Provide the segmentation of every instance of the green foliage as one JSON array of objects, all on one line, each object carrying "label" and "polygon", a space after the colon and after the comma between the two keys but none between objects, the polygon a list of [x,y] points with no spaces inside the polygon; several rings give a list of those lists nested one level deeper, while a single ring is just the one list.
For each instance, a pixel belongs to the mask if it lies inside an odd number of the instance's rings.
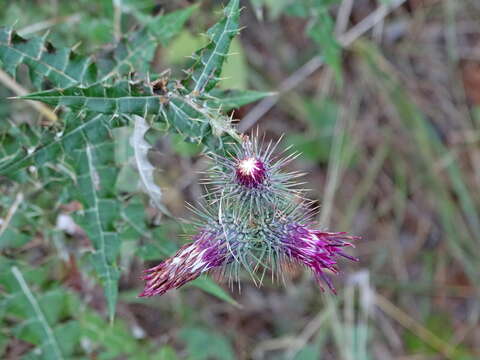
[{"label": "green foliage", "polygon": [[158,44],[165,46],[181,31],[185,23],[197,7],[192,6],[183,10],[176,11],[172,13],[161,16],[153,17],[142,17],[144,27],[142,30],[134,32],[122,38],[116,46],[114,50],[104,55],[99,62],[99,67],[101,64],[101,74],[96,82],[104,83],[108,80],[114,78],[121,78],[131,73],[139,73],[144,75],[148,74],[153,57]]},{"label": "green foliage", "polygon": [[235,359],[233,351],[227,339],[222,335],[209,330],[195,327],[196,328],[186,328],[182,329],[180,336],[185,342],[187,346],[188,355],[188,360],[204,360],[208,359],[229,360]]},{"label": "green foliage", "polygon": [[[449,317],[442,313],[432,314],[423,322],[425,324],[425,328],[435,334],[440,339],[446,343],[454,343],[454,328],[452,325]],[[404,340],[407,347],[411,353],[418,354],[425,354],[434,355],[438,352],[423,341],[412,331],[407,331],[404,335]],[[455,350],[454,357],[455,359],[464,360],[473,360],[476,356],[463,346],[459,345]]]},{"label": "green foliage", "polygon": [[[455,86],[455,76],[470,60],[470,40],[474,32],[462,25],[477,21],[476,0],[413,6],[374,20],[382,24],[364,35],[381,41],[378,45],[358,39],[348,50],[348,72],[342,66],[343,49],[336,39],[335,20],[348,1],[314,0],[189,1],[185,0],[14,0],[0,0],[0,4],[0,67],[29,93],[23,97],[0,85],[0,359],[131,359],[135,360],[222,359],[249,358],[307,359],[337,358],[373,359],[378,351],[389,355],[477,360],[472,332],[478,320],[475,298],[477,294],[480,223],[477,168],[480,107],[470,104],[471,89]],[[303,154],[290,167],[307,172],[314,196],[321,199],[320,211],[336,229],[364,233],[356,251],[361,255],[360,272],[344,270],[338,297],[319,296],[317,289],[295,271],[285,277],[285,291],[267,280],[261,292],[244,283],[240,292],[203,276],[163,298],[138,299],[141,271],[172,255],[188,240],[178,235],[191,233],[190,225],[178,224],[179,203],[198,199],[197,170],[204,168],[204,152],[224,153],[239,138],[231,118],[246,115],[250,110],[231,111],[269,96],[271,92],[246,90],[249,84],[265,91],[302,74],[303,65],[313,57],[322,57],[327,67],[302,80],[297,88],[280,95],[275,109],[257,123],[268,139],[284,133],[283,144]],[[353,28],[379,5],[398,5],[399,1],[382,0],[363,6],[355,1],[346,22]],[[375,291],[387,297],[398,309],[407,312],[410,302],[417,305],[406,322],[383,309]],[[58,115],[58,122],[45,122],[29,108],[30,101],[41,102]],[[424,334],[422,327],[454,350],[449,358]],[[239,4],[253,7],[258,19],[240,15]],[[445,53],[463,59],[454,66],[442,66]],[[368,270],[372,284],[357,290],[356,283]],[[397,334],[393,341],[382,333],[385,324]],[[241,25],[248,25],[241,38],[237,35]],[[60,226],[60,218],[68,218],[72,223]],[[404,31],[413,22],[418,32]],[[476,17],[461,13],[463,6]]]},{"label": "green foliage", "polygon": [[235,306],[240,307],[240,305],[222,288],[208,277],[200,277],[190,282],[190,284],[197,287],[214,296]]},{"label": "green foliage", "polygon": [[262,13],[262,7],[265,6],[269,11],[269,18],[276,19],[282,14],[287,14],[293,16],[309,17],[313,11],[320,10],[325,10],[329,6],[337,3],[341,0],[294,0],[296,1],[288,0],[250,0],[251,4],[257,10],[257,15]]},{"label": "green foliage", "polygon": [[[93,56],[82,56],[68,48],[56,48],[44,36],[22,37],[10,28],[0,28],[0,60],[5,70],[13,76],[18,76],[21,63],[26,66],[36,91],[19,99],[39,101],[61,110],[59,123],[30,134],[30,130],[38,127],[11,127],[2,132],[0,175],[7,176],[16,181],[29,181],[33,175],[44,182],[52,171],[62,173],[60,184],[66,189],[65,198],[53,201],[78,201],[81,207],[74,215],[74,219],[87,235],[92,248],[88,256],[91,266],[104,290],[109,316],[113,320],[117,300],[120,271],[117,262],[123,239],[143,237],[153,240],[145,223],[145,217],[142,204],[134,201],[125,207],[121,203],[117,186],[120,174],[125,174],[125,167],[120,168],[116,158],[115,131],[129,125],[144,126],[132,138],[132,144],[141,181],[154,202],[161,208],[161,195],[146,157],[149,147],[144,138],[150,128],[179,135],[183,141],[200,144],[214,151],[223,151],[226,142],[238,140],[239,136],[231,125],[229,117],[221,112],[255,101],[269,94],[259,92],[215,89],[233,37],[238,34],[239,9],[238,0],[232,0],[224,10],[224,17],[208,31],[209,44],[195,53],[186,78],[178,80],[154,74],[149,67],[158,45],[166,46],[184,27],[185,23],[197,8],[193,6],[170,13],[154,17],[141,12],[138,8],[123,4],[125,10],[132,13],[142,27],[121,37],[113,47],[108,47]],[[11,218],[11,226],[0,235],[1,247],[20,247],[30,240],[22,235],[17,226],[29,223],[19,215]],[[236,304],[222,289],[206,279],[200,279],[196,286],[230,303]],[[45,340],[46,346],[55,346],[55,331],[45,326],[53,326],[53,322],[43,321],[43,332],[50,337]],[[59,346],[56,352],[70,351]],[[16,269],[13,275],[21,279]],[[41,343],[32,338],[34,344]]]},{"label": "green foliage", "polygon": [[[9,249],[15,249],[21,247],[30,241],[28,233],[30,233],[34,231],[39,222],[39,217],[34,215],[35,209],[32,209],[31,205],[23,201],[23,195],[17,193],[17,196],[12,198],[4,196],[0,197],[0,207],[6,209],[17,208],[18,210],[11,216],[10,221],[11,226],[3,229],[0,233],[0,250]],[[0,213],[3,219],[7,216],[3,211]]]},{"label": "green foliage", "polygon": [[305,120],[307,127],[306,133],[292,133],[287,135],[286,140],[289,144],[294,144],[297,149],[301,152],[308,161],[324,163],[328,161],[333,140],[335,133],[335,127],[338,116],[338,105],[332,99],[323,99],[319,101],[292,101],[292,105],[297,114]]},{"label": "green foliage", "polygon": [[219,107],[225,111],[240,107],[256,101],[268,96],[274,95],[274,93],[257,91],[249,90],[234,90],[236,89],[228,90],[214,89],[210,92],[213,98],[207,102],[210,106],[214,108]]},{"label": "green foliage", "polygon": [[97,73],[97,69],[91,58],[78,55],[69,48],[57,49],[42,36],[33,37],[27,40],[23,38],[10,28],[4,27],[0,29],[0,58],[6,71],[14,76],[19,65],[24,64],[28,66],[31,79],[36,88],[41,88],[43,82],[45,78],[54,86],[59,87],[67,87],[76,84],[88,84],[96,81]]},{"label": "green foliage", "polygon": [[[221,114],[218,109],[202,105],[211,96],[195,97],[185,96],[175,88],[175,83],[170,83],[165,95],[159,95],[154,92],[154,88],[144,83],[132,83],[128,81],[120,81],[111,86],[101,83],[88,87],[73,87],[65,89],[44,91],[26,95],[23,99],[40,101],[55,106],[64,106],[76,111],[86,110],[96,113],[112,115],[112,119],[134,115],[145,117],[154,116],[154,122],[164,124],[172,130],[197,143],[203,143],[214,150],[223,147],[222,135],[227,134],[234,138],[239,138],[231,126],[229,118]],[[210,104],[219,103],[214,99]]]},{"label": "green foliage", "polygon": [[[110,316],[113,320],[117,298],[117,285],[120,275],[119,271],[116,266],[116,259],[120,245],[114,222],[119,218],[118,205],[115,198],[114,187],[118,172],[113,159],[113,150],[114,144],[111,140],[108,124],[104,121],[102,125],[90,130],[82,130],[79,136],[82,138],[70,152],[69,160],[77,176],[75,182],[74,198],[79,200],[84,205],[78,222],[86,232],[92,242],[94,250],[91,255],[91,260],[98,276],[104,288]],[[103,117],[101,114],[96,117]]]},{"label": "green foliage", "polygon": [[332,6],[338,4],[340,0],[299,0],[295,1],[287,0],[251,0],[252,4],[259,12],[262,6],[266,6],[270,13],[270,17],[276,19],[282,14],[309,19],[309,24],[306,29],[306,34],[317,44],[326,64],[334,71],[336,79],[341,85],[342,81],[342,54],[341,47],[336,39],[334,20],[330,14],[330,10]]},{"label": "green foliage", "polygon": [[8,294],[1,302],[2,313],[17,323],[10,330],[17,338],[37,346],[28,355],[40,359],[70,359],[76,348],[80,336],[78,324],[76,320],[65,318],[66,315],[72,312],[71,304],[68,294],[59,288],[39,294],[28,285],[30,281],[37,283],[44,281],[44,273],[34,270],[29,270],[25,273],[18,267],[2,260],[0,282]]},{"label": "green foliage", "polygon": [[319,45],[326,64],[328,64],[334,71],[337,81],[342,82],[342,65],[341,48],[335,39],[334,27],[334,23],[332,18],[326,10],[321,10],[315,18],[315,23],[308,29],[308,35]]},{"label": "green foliage", "polygon": [[0,302],[0,320],[9,322],[10,326],[4,329],[7,336],[14,336],[27,343],[35,346],[22,358],[29,359],[72,359],[77,358],[82,349],[90,356],[97,354],[99,359],[116,359],[123,355],[136,360],[159,359],[175,359],[175,355],[169,347],[158,348],[149,342],[136,340],[132,335],[132,331],[122,320],[116,320],[113,324],[106,321],[93,311],[82,305],[80,299],[72,293],[58,285],[44,291],[38,289],[48,287],[47,279],[51,268],[35,269],[20,264],[16,265],[11,261],[1,260],[0,265],[0,282],[7,294]]},{"label": "green foliage", "polygon": [[128,359],[141,360],[156,359],[161,360],[165,358],[168,359],[170,348],[166,347],[157,348],[147,342],[141,342],[133,337],[131,331],[123,321],[118,320],[113,324],[106,323],[103,318],[90,311],[87,310],[83,312],[79,321],[82,331],[82,336],[90,341],[92,346],[89,352],[93,354],[98,353],[101,360],[117,359],[120,357],[128,357]]},{"label": "green foliage", "polygon": [[101,54],[97,64],[93,62],[92,58],[78,55],[69,48],[56,48],[43,36],[36,36],[29,39],[23,38],[10,28],[0,28],[0,57],[7,72],[14,76],[19,65],[23,63],[28,66],[31,79],[36,88],[41,88],[45,79],[56,88],[65,88],[75,85],[84,85],[96,82],[103,82],[114,77],[124,76],[131,72],[147,73],[156,48],[159,43],[165,45],[182,29],[185,22],[191,15],[196,7],[191,7],[167,15],[146,19],[144,29],[127,35],[120,40],[112,51]]},{"label": "green foliage", "polygon": [[321,358],[321,353],[319,347],[314,345],[307,345],[295,356],[295,360],[315,360]]}]

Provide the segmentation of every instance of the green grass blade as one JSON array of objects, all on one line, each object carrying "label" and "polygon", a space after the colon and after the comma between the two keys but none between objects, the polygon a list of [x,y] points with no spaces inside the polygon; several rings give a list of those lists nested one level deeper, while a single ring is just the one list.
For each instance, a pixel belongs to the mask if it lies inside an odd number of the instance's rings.
[{"label": "green grass blade", "polygon": [[237,307],[241,307],[239,303],[233,299],[230,295],[217,284],[208,277],[201,277],[192,281],[190,284],[197,287],[206,292],[218,298],[223,301],[227,302]]},{"label": "green grass blade", "polygon": [[26,318],[23,327],[16,329],[31,339],[38,338],[39,342],[39,349],[42,354],[48,354],[49,358],[54,359],[67,359],[68,357],[63,354],[60,344],[50,323],[48,322],[47,317],[37,298],[33,293],[20,270],[17,266],[11,266],[10,271],[17,285],[18,292],[10,295],[16,298],[17,306],[21,301],[23,314]]}]

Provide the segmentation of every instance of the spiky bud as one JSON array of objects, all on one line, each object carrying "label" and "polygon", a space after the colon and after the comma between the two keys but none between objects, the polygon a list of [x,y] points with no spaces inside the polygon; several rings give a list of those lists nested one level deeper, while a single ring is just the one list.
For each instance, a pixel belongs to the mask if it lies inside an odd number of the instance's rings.
[{"label": "spiky bud", "polygon": [[286,173],[281,170],[297,156],[296,152],[282,158],[282,152],[277,153],[278,142],[274,143],[270,142],[265,144],[256,137],[252,139],[245,138],[241,146],[234,146],[230,157],[226,158],[215,154],[210,154],[214,161],[214,166],[208,172],[208,179],[205,183],[213,185],[212,193],[215,200],[219,198],[230,198],[241,207],[248,207],[248,211],[261,211],[266,207],[276,206],[280,203],[289,203],[301,193],[294,180],[302,174],[295,172]]}]

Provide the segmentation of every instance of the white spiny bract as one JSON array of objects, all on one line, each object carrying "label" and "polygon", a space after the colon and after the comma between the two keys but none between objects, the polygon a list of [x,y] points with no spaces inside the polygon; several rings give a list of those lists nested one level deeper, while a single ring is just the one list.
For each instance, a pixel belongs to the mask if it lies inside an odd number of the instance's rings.
[{"label": "white spiny bract", "polygon": [[207,184],[206,205],[200,210],[194,209],[198,217],[197,225],[198,230],[191,243],[185,245],[172,257],[145,272],[146,287],[140,296],[151,296],[163,294],[171,289],[177,288],[208,271],[215,271],[227,277],[230,281],[239,280],[240,269],[245,268],[257,285],[261,284],[266,274],[270,272],[273,279],[283,279],[284,265],[299,264],[312,270],[318,282],[324,281],[330,290],[335,293],[333,285],[325,273],[338,273],[337,261],[340,256],[354,261],[358,260],[345,253],[342,248],[352,246],[351,241],[358,239],[344,233],[320,231],[314,227],[312,219],[315,212],[309,209],[310,203],[302,197],[302,192],[295,180],[301,174],[294,172],[284,172],[283,168],[298,155],[294,153],[284,156],[284,152],[277,152],[279,142],[259,142],[258,136],[252,139],[245,136],[241,144],[233,147],[227,157],[214,154],[210,156],[214,164],[207,172]]}]

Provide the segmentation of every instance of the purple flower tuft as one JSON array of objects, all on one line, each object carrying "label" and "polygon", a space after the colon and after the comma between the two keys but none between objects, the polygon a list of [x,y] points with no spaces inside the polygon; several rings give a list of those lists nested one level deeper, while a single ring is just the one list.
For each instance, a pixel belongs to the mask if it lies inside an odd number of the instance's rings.
[{"label": "purple flower tuft", "polygon": [[343,247],[354,246],[349,242],[360,238],[353,236],[349,236],[343,232],[324,232],[317,230],[311,229],[304,225],[297,223],[291,223],[285,226],[284,236],[281,241],[282,245],[282,249],[287,257],[292,260],[308,267],[312,270],[321,287],[321,280],[324,281],[332,292],[336,293],[335,289],[330,279],[326,276],[324,271],[327,270],[338,274],[337,263],[338,255],[354,261],[358,261],[358,259],[347,254],[343,251]]},{"label": "purple flower tuft", "polygon": [[193,237],[194,241],[181,247],[174,256],[167,259],[158,265],[145,271],[144,279],[146,283],[144,290],[139,296],[146,297],[161,295],[172,289],[178,288],[186,283],[195,279],[208,270],[221,266],[231,261],[231,256],[224,242],[217,232],[203,230]]}]

